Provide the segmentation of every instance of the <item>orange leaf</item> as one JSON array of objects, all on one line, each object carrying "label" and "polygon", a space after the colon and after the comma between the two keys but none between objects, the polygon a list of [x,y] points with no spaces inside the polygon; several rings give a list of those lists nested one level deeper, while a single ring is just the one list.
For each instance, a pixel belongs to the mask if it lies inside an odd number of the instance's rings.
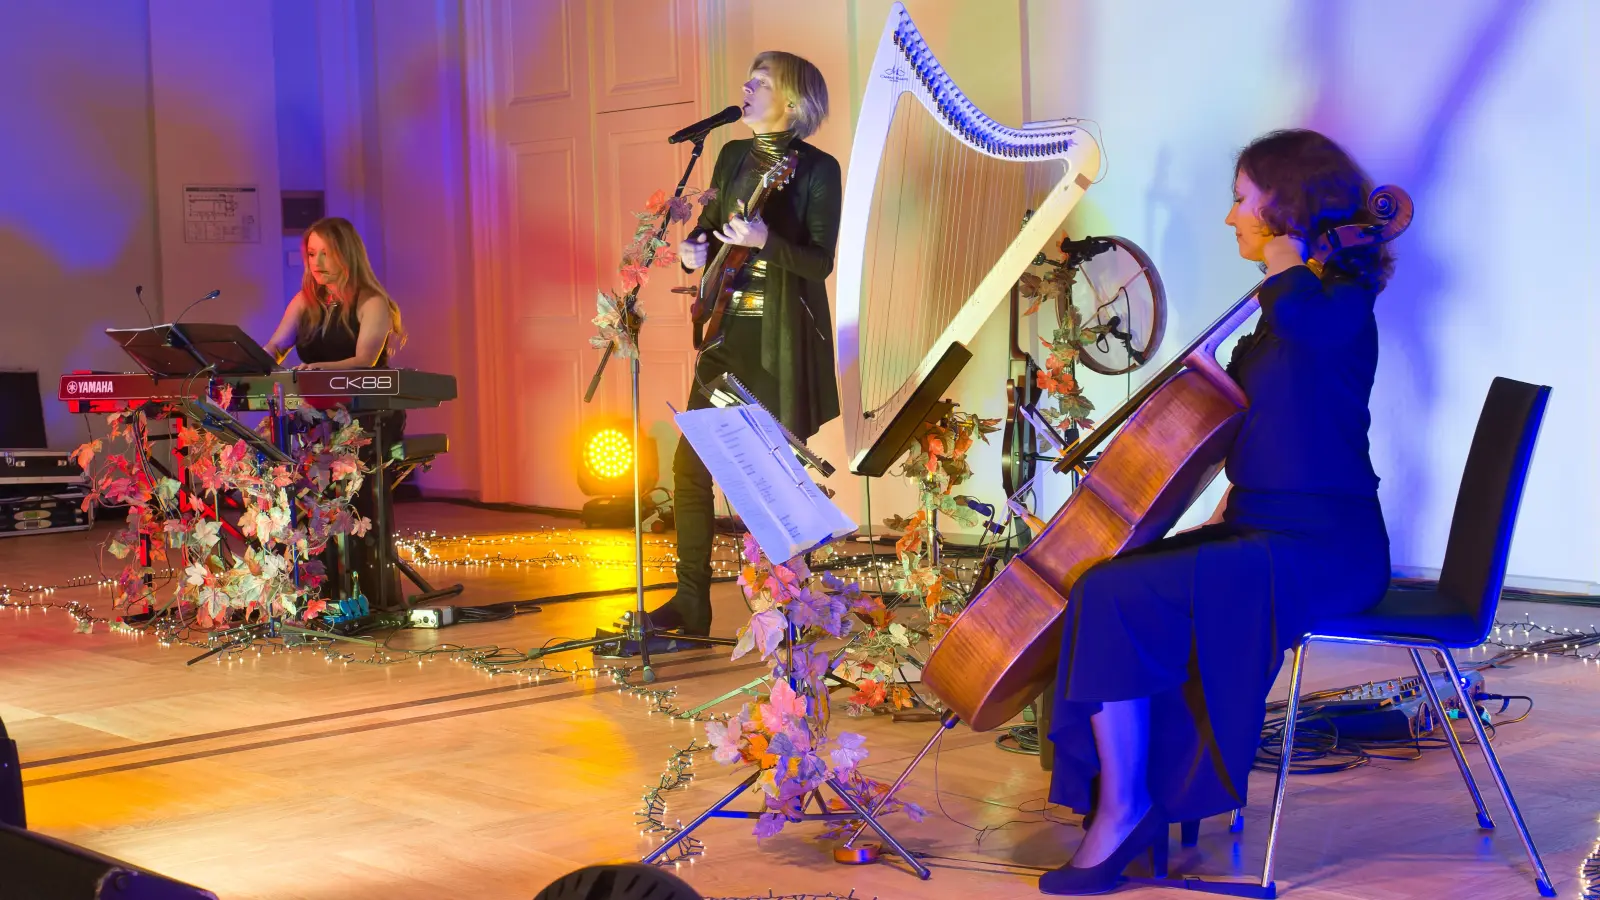
[{"label": "orange leaf", "polygon": [[856,703],[869,708],[875,708],[885,702],[886,696],[885,683],[873,680],[867,680],[859,683],[859,691],[848,699],[849,702]]}]

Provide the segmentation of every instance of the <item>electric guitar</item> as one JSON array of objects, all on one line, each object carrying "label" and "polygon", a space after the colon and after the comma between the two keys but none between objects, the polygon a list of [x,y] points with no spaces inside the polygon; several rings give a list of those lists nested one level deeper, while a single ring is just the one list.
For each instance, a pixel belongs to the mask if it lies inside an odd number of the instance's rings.
[{"label": "electric guitar", "polygon": [[[716,256],[707,267],[691,310],[694,327],[694,349],[701,350],[721,339],[722,322],[735,289],[736,277],[757,249],[740,245],[723,244]],[[767,170],[744,205],[746,219],[758,218],[767,200],[791,180],[795,171],[798,154],[791,151]]]}]

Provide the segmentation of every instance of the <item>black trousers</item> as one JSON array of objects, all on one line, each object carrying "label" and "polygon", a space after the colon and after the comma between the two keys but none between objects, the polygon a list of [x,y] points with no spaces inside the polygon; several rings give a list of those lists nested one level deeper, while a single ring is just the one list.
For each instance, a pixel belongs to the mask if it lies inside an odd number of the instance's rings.
[{"label": "black trousers", "polygon": [[[712,618],[710,598],[712,552],[715,538],[714,479],[689,442],[680,436],[673,463],[678,588],[675,597],[663,606],[681,617],[685,633],[708,634]],[[770,409],[775,396],[776,381],[761,368],[761,318],[757,316],[731,316],[724,319],[724,342],[718,347],[701,355],[697,368],[698,382],[705,383],[721,374],[730,372]],[[692,383],[686,409],[703,409],[712,406],[710,400]]]}]

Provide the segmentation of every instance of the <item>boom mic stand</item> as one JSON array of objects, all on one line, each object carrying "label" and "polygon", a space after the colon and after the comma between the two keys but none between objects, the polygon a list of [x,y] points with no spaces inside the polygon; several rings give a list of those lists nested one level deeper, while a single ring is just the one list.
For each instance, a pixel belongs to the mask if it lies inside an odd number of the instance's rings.
[{"label": "boom mic stand", "polygon": [[[651,664],[649,644],[651,638],[664,635],[674,641],[731,647],[737,644],[736,639],[666,633],[649,624],[644,606],[645,582],[643,558],[643,531],[642,490],[638,460],[640,425],[640,361],[638,351],[642,321],[636,306],[640,286],[636,285],[623,299],[619,324],[636,350],[630,360],[632,423],[634,518],[636,592],[636,604],[621,634],[561,643],[543,649],[538,656],[634,641],[638,644],[642,666],[642,681],[647,684],[656,681],[656,674]],[[693,150],[672,199],[676,200],[682,196],[689,177],[703,150],[706,134],[693,138]],[[600,383],[609,359],[618,348],[614,340],[606,347],[584,396],[585,403],[591,401]],[[662,212],[655,238],[647,248],[643,266],[647,269],[653,263],[657,241],[663,240],[670,221],[670,201]]]}]

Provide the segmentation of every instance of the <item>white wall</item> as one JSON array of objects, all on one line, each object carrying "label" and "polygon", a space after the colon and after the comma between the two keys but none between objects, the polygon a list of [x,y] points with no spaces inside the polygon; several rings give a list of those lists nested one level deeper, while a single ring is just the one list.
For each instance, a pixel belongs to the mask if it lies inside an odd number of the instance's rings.
[{"label": "white wall", "polygon": [[102,332],[107,327],[144,325],[147,319],[135,299],[135,285],[142,285],[153,316],[159,316],[163,282],[156,255],[147,11],[144,0],[107,0],[93,4],[0,4],[0,162],[0,367],[39,371],[49,441],[52,447],[73,447],[87,436],[85,423],[54,400],[57,376],[72,369],[123,370],[125,355]]},{"label": "white wall", "polygon": [[[1556,389],[1528,490],[1511,567],[1516,575],[1600,581],[1600,516],[1595,335],[1595,125],[1600,20],[1584,0],[1469,0],[1448,7],[1416,1],[1174,3],[1146,0],[1029,0],[999,4],[912,0],[910,10],[965,89],[1002,120],[1083,115],[1102,126],[1108,169],[1072,219],[1079,231],[1124,234],[1152,252],[1170,294],[1169,351],[1256,280],[1221,226],[1233,154],[1253,137],[1276,126],[1311,125],[1339,138],[1378,179],[1400,182],[1418,201],[1418,219],[1399,245],[1399,273],[1379,304],[1384,337],[1371,436],[1399,566],[1433,566],[1440,560],[1464,453],[1488,382],[1496,373],[1553,385]],[[158,319],[215,287],[225,290],[203,319],[240,322],[263,339],[295,285],[278,222],[277,189],[325,188],[330,212],[355,219],[414,330],[403,364],[457,373],[468,397],[476,343],[470,320],[458,0],[240,0],[103,0],[96,3],[0,6],[0,84],[0,116],[8,135],[0,154],[0,367],[38,368],[49,382],[66,369],[125,367],[101,330],[144,321],[131,289],[142,283]],[[874,0],[818,7],[799,22],[776,0],[705,0],[701,13],[722,16],[724,58],[707,65],[706,108],[721,108],[736,85],[712,85],[757,49],[782,46],[814,59],[830,80],[835,114],[815,140],[847,164],[855,108],[888,3]],[[181,185],[214,180],[257,184],[263,192],[261,244],[185,245],[180,230]],[[967,408],[994,411],[1004,370],[1002,323],[996,319],[960,386]],[[424,476],[430,489],[473,495],[482,482],[465,453]],[[419,417],[419,425],[471,442],[478,426],[464,402]],[[973,493],[998,500],[997,447],[978,448]],[[51,444],[69,447],[82,438],[82,424],[47,402]],[[1108,409],[1122,396],[1122,383],[1086,378],[1092,400]],[[899,509],[908,491],[874,488],[874,519]],[[859,479],[837,485],[847,508],[864,518]],[[818,437],[824,452],[843,463],[842,437],[832,425]]]},{"label": "white wall", "polygon": [[402,305],[410,340],[395,363],[406,367],[453,374],[458,378],[458,401],[411,413],[407,429],[413,433],[444,432],[451,435],[454,450],[416,479],[430,493],[474,496],[478,490],[475,407],[477,344],[471,298],[471,231],[467,217],[463,72],[459,3],[448,0],[409,0],[384,4],[373,20],[374,124],[386,285]]},{"label": "white wall", "polygon": [[[167,317],[176,318],[190,302],[218,288],[223,294],[190,312],[184,321],[236,323],[263,343],[277,324],[284,304],[284,267],[282,253],[274,37],[271,0],[233,0],[225,5],[204,0],[149,0],[151,97],[154,122],[159,255]],[[259,195],[260,228],[258,241],[235,243],[192,243],[185,240],[182,202],[185,185],[255,185]]]},{"label": "white wall", "polygon": [[[1106,135],[1107,178],[1090,191],[1079,217],[1086,227],[1123,234],[1153,253],[1171,302],[1168,350],[1195,333],[1260,276],[1235,256],[1225,216],[1233,155],[1254,136],[1277,127],[1302,126],[1321,129],[1345,145],[1376,179],[1405,186],[1417,203],[1417,219],[1396,246],[1399,270],[1378,304],[1383,348],[1373,403],[1372,450],[1398,567],[1436,567],[1441,560],[1465,454],[1487,386],[1496,374],[1551,385],[1555,389],[1528,486],[1509,571],[1522,576],[1600,582],[1600,477],[1596,470],[1597,344],[1594,159],[1600,156],[1600,87],[1591,50],[1600,42],[1600,19],[1585,0],[1456,3],[1390,2],[1185,4],[1035,0],[1029,4],[1032,110],[1035,116],[1074,115],[1098,119]],[[1103,406],[1121,394],[1097,380],[1090,397]]]}]

